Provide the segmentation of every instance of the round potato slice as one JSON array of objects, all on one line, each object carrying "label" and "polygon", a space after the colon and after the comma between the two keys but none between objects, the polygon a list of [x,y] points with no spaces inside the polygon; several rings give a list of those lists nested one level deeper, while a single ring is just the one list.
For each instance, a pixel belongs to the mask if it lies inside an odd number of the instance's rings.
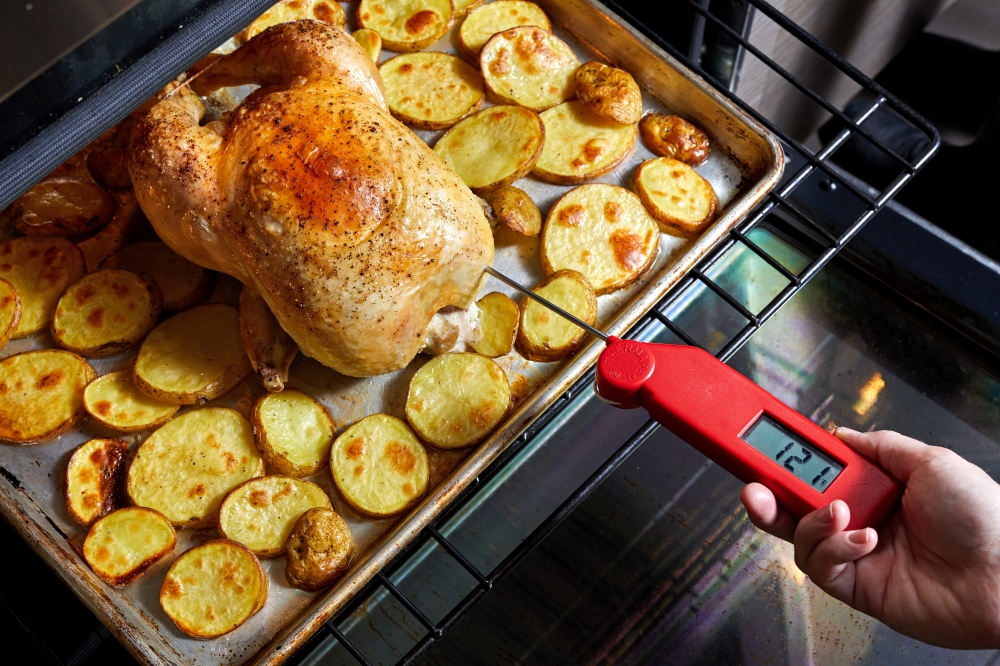
[{"label": "round potato slice", "polygon": [[642,163],[636,172],[635,181],[638,194],[649,213],[662,224],[679,231],[684,235],[690,237],[699,233],[712,222],[717,206],[717,199],[712,185],[684,162],[666,157],[659,157]]},{"label": "round potato slice", "polygon": [[519,105],[540,112],[572,98],[575,93],[576,84],[574,75],[580,64],[572,50],[567,44],[547,30],[532,26],[520,26],[494,35],[480,51],[480,67],[486,86],[503,103]]},{"label": "round potato slice", "polygon": [[21,316],[22,309],[20,300],[15,289],[11,283],[5,280],[0,279],[0,349],[9,341],[18,326]]},{"label": "round potato slice", "polygon": [[507,411],[511,398],[510,386],[505,373],[493,360],[477,354],[449,353],[434,358],[417,371],[411,380],[406,405],[406,413],[409,423],[423,439],[440,448],[451,449],[466,447],[481,441],[495,428]]},{"label": "round potato slice", "polygon": [[151,429],[159,426],[171,419],[180,409],[179,405],[160,402],[139,391],[133,383],[131,371],[125,370],[106,374],[89,383],[84,391],[84,408],[94,419],[111,428],[123,432],[133,432]]},{"label": "round potato slice", "polygon": [[291,585],[309,592],[315,592],[329,586],[346,571],[353,553],[353,544],[351,534],[347,524],[337,512],[328,508],[313,508],[302,514],[296,522],[286,542],[287,559],[285,572],[286,578]]},{"label": "round potato slice", "polygon": [[483,5],[486,0],[453,0],[454,9],[456,18],[464,15]]},{"label": "round potato slice", "polygon": [[73,353],[61,350],[35,350],[14,355],[0,361],[0,440],[21,444],[29,444],[47,441],[67,432],[83,421],[87,414],[83,406],[83,394],[85,386],[96,377],[96,372],[85,360]]},{"label": "round potato slice", "polygon": [[241,544],[227,539],[216,539],[192,548],[181,555],[168,570],[160,590],[160,604],[164,611],[182,632],[195,637],[211,638],[223,635],[237,628],[260,609],[267,594],[266,576],[256,556]]},{"label": "round potato slice", "polygon": [[117,439],[92,439],[78,447],[70,457],[65,474],[65,501],[68,513],[74,521],[84,526],[89,526],[96,520],[125,504],[123,490],[129,447],[125,441]]},{"label": "round potato slice", "polygon": [[58,302],[51,326],[52,336],[59,346],[84,356],[101,357],[118,353],[140,342],[155,325],[160,314],[162,303],[159,287],[150,278],[123,269],[104,269],[86,275],[67,289]]},{"label": "round potato slice", "polygon": [[388,60],[378,68],[386,93],[386,100],[391,113],[402,122],[424,129],[442,129],[450,126],[479,109],[485,100],[485,93],[482,79],[476,70],[458,57],[438,52],[405,53]]},{"label": "round potato slice", "polygon": [[634,79],[628,72],[597,62],[587,62],[575,72],[576,93],[581,103],[600,116],[625,124],[634,124],[639,122],[642,116],[642,100],[641,91]]},{"label": "round potato slice", "polygon": [[540,256],[544,272],[549,275],[564,269],[576,270],[588,278],[598,296],[628,286],[651,266],[659,250],[659,228],[655,220],[649,215],[636,195],[618,186],[603,184],[590,184],[575,188],[559,199],[549,212],[542,233]]},{"label": "round potato slice", "polygon": [[599,177],[613,170],[633,152],[638,132],[635,125],[625,125],[602,117],[591,111],[579,101],[573,100],[549,109],[541,114],[545,129],[545,145],[532,173],[545,181],[560,184],[576,184]]},{"label": "round potato slice", "polygon": [[[517,339],[517,350],[527,359],[539,362],[550,362],[559,360],[572,354],[582,346],[586,339],[586,331],[533,300],[526,298],[521,303],[520,322]],[[591,325],[595,325],[597,313],[597,302],[593,287],[584,275],[572,270],[562,270],[553,274],[532,291]]]},{"label": "round potato slice", "polygon": [[100,519],[91,528],[83,545],[83,556],[96,575],[109,585],[122,586],[131,582],[172,551],[176,543],[176,534],[169,521],[161,513],[147,508],[127,507],[118,510]]},{"label": "round potato slice", "polygon": [[326,409],[311,397],[297,390],[287,389],[280,392],[264,394],[255,404],[250,415],[257,447],[268,466],[280,474],[297,477],[309,476],[318,472],[328,460],[335,429],[335,424]]},{"label": "round potato slice", "polygon": [[371,29],[378,32],[386,49],[399,52],[409,52],[418,51],[428,47],[445,35],[452,24],[454,12],[451,0],[361,0],[357,9],[357,22],[359,27]]},{"label": "round potato slice", "polygon": [[494,106],[482,110],[456,124],[439,139],[434,150],[463,180],[473,192],[482,195],[514,182],[530,172],[541,155],[545,141],[545,129],[539,115],[529,109],[513,106]]},{"label": "round potato slice", "polygon": [[487,294],[476,303],[480,313],[480,324],[482,331],[482,338],[472,345],[475,351],[484,356],[494,358],[506,355],[513,347],[518,328],[519,316],[519,310],[517,304],[502,292],[492,292]]},{"label": "round potato slice", "polygon": [[498,220],[516,232],[529,237],[537,236],[541,232],[542,220],[541,215],[537,206],[526,192],[516,187],[508,185],[494,190],[491,195],[489,201]]},{"label": "round potato slice", "polygon": [[79,280],[84,274],[84,257],[77,246],[63,238],[41,238],[21,237],[0,244],[0,278],[9,282],[15,289],[20,300],[21,310],[20,320],[12,338],[22,338],[35,333],[48,327],[60,296],[67,286]]},{"label": "round potato slice", "polygon": [[302,514],[313,508],[332,508],[330,500],[322,488],[310,482],[285,476],[266,476],[245,482],[229,493],[220,508],[219,528],[223,536],[243,544],[260,558],[272,558],[284,555],[286,541],[295,523]]},{"label": "round potato slice", "polygon": [[157,326],[144,340],[139,350],[133,371],[133,381],[142,392],[158,400],[173,404],[202,404],[229,391],[251,371],[252,367],[240,336],[238,309],[222,304],[206,304],[178,313]]},{"label": "round potato slice", "polygon": [[155,281],[160,288],[163,300],[163,309],[169,312],[177,312],[201,303],[208,299],[215,285],[215,273],[186,260],[161,242],[146,242],[127,246],[114,254],[101,264],[101,268],[120,268],[147,275]]},{"label": "round potato slice", "polygon": [[378,33],[370,29],[363,28],[352,33],[352,37],[360,44],[362,48],[377,65],[379,61],[382,49],[382,40]]},{"label": "round potato slice", "polygon": [[387,517],[400,513],[418,501],[428,489],[429,469],[426,451],[409,426],[397,418],[382,414],[375,414],[359,421],[343,432],[333,443],[330,461],[331,474],[338,489],[345,500],[358,511],[376,518]]},{"label": "round potato slice", "polygon": [[255,20],[242,32],[236,36],[236,42],[241,43],[247,41],[267,28],[281,23],[303,19],[314,19],[335,25],[343,29],[346,24],[346,15],[340,3],[335,0],[282,0],[261,15]]},{"label": "round potato slice", "polygon": [[249,479],[263,475],[264,465],[255,448],[250,424],[242,415],[232,409],[220,408],[205,408],[187,412],[171,420],[151,435],[139,448],[128,470],[126,491],[133,504],[159,510],[176,526],[200,528],[214,526],[221,502],[231,490]]},{"label": "round potato slice", "polygon": [[93,181],[70,178],[53,178],[42,181],[30,189],[15,202],[12,209],[15,228],[27,236],[65,236],[88,233],[102,227],[110,221],[115,211],[115,200],[108,191]]},{"label": "round potato slice", "polygon": [[113,193],[117,203],[117,209],[111,221],[99,231],[76,243],[84,256],[87,272],[97,270],[101,263],[125,246],[129,238],[134,235],[142,224],[147,223],[133,191],[130,189]]},{"label": "round potato slice", "polygon": [[551,32],[551,23],[542,9],[536,4],[522,0],[500,0],[472,10],[460,28],[459,37],[459,48],[470,60],[478,62],[480,51],[493,35],[518,26],[535,26]]},{"label": "round potato slice", "polygon": [[639,127],[643,140],[652,152],[660,156],[676,159],[692,166],[697,166],[705,162],[710,155],[710,140],[704,132],[681,117],[654,112],[646,115],[640,122]]}]

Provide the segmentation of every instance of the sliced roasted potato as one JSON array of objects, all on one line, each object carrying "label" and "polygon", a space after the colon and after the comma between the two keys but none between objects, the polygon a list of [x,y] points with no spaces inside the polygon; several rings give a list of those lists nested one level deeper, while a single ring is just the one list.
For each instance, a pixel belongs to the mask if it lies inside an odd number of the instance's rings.
[{"label": "sliced roasted potato", "polygon": [[13,207],[13,220],[16,229],[27,236],[67,236],[87,233],[100,228],[110,221],[115,211],[115,200],[108,191],[93,181],[70,178],[52,178],[42,181],[30,189],[16,201]]},{"label": "sliced roasted potato", "polygon": [[133,371],[133,381],[142,392],[161,401],[176,404],[202,404],[229,391],[249,373],[252,367],[240,337],[239,314],[236,308],[222,304],[205,304],[176,314],[153,329],[140,346]]},{"label": "sliced roasted potato", "polygon": [[506,413],[511,401],[510,387],[505,372],[491,359],[477,354],[461,353],[449,353],[434,358],[418,370],[411,379],[406,405],[406,413],[409,423],[423,439],[440,448],[450,449],[466,447],[483,440],[497,425]]},{"label": "sliced roasted potato", "polygon": [[391,113],[402,122],[424,129],[441,129],[449,127],[479,109],[485,100],[485,89],[479,72],[460,58],[441,52],[404,53],[386,61],[379,68],[386,94],[386,100]]},{"label": "sliced roasted potato", "polygon": [[639,125],[642,138],[651,151],[660,156],[676,159],[692,166],[697,166],[705,162],[710,154],[710,140],[704,132],[689,122],[678,116],[654,112],[643,117]]},{"label": "sliced roasted potato", "polygon": [[379,34],[386,49],[399,52],[413,52],[429,47],[446,34],[452,23],[454,15],[454,10],[451,0],[361,0],[357,9],[357,22],[359,27],[375,30]]},{"label": "sliced roasted potato", "polygon": [[533,26],[519,26],[494,35],[480,51],[480,68],[487,87],[502,102],[526,107],[540,112],[574,97],[576,85],[574,75],[580,64],[572,50],[567,44],[547,30]]},{"label": "sliced roasted potato", "polygon": [[60,296],[68,285],[80,279],[84,273],[84,259],[82,253],[75,245],[63,238],[39,238],[21,237],[0,244],[0,278],[12,284],[20,300],[21,314],[19,323],[12,337],[23,338],[48,327]]},{"label": "sliced roasted potato", "polygon": [[629,285],[651,266],[659,249],[659,227],[646,211],[638,197],[624,188],[606,184],[590,184],[575,188],[559,199],[549,212],[542,233],[540,257],[545,274],[551,274],[564,269],[573,269],[585,275],[599,296]]},{"label": "sliced roasted potato", "polygon": [[642,100],[641,91],[631,74],[620,69],[609,66],[599,62],[587,62],[575,72],[576,93],[580,101],[592,111],[601,116],[625,124],[634,124],[639,122],[642,116]]},{"label": "sliced roasted potato", "polygon": [[133,432],[151,429],[159,426],[171,419],[180,409],[179,405],[160,402],[139,391],[134,385],[130,369],[106,374],[89,383],[84,392],[84,407],[94,419],[113,429],[124,432]]},{"label": "sliced roasted potato", "polygon": [[[542,153],[545,140],[545,129],[539,115],[529,109],[513,106],[494,106],[482,110],[456,124],[439,139],[434,148],[435,152],[452,168],[475,193],[484,194],[511,183],[528,174],[535,165]],[[516,0],[501,0],[508,3]]]},{"label": "sliced roasted potato", "polygon": [[492,292],[479,299],[477,303],[480,314],[479,320],[482,331],[482,338],[472,345],[473,349],[481,355],[492,358],[503,356],[510,352],[513,347],[517,333],[519,320],[519,310],[517,304],[502,292]]},{"label": "sliced roasted potato", "polygon": [[132,189],[113,193],[117,203],[116,212],[109,223],[102,229],[88,238],[78,241],[77,245],[84,255],[87,272],[96,270],[103,261],[122,248],[137,231],[145,220],[135,195]]},{"label": "sliced roasted potato", "polygon": [[[526,297],[521,303],[520,320],[516,344],[519,354],[530,360],[540,362],[550,362],[559,360],[572,354],[582,346],[586,338],[586,332],[578,326],[531,299]],[[596,323],[597,303],[594,289],[584,275],[572,270],[559,270],[532,291],[592,326]]]},{"label": "sliced roasted potato", "polygon": [[104,269],[86,275],[68,288],[58,302],[51,326],[52,337],[59,346],[83,356],[100,357],[118,353],[140,342],[156,324],[160,314],[162,303],[159,287],[147,276],[120,269]]},{"label": "sliced roasted potato", "polygon": [[16,291],[12,284],[6,280],[0,279],[0,349],[7,343],[18,326],[22,312],[21,303]]},{"label": "sliced roasted potato", "polygon": [[302,19],[314,19],[335,25],[343,29],[346,24],[346,15],[340,3],[335,0],[282,0],[261,15],[244,30],[236,35],[235,41],[242,44],[269,27],[282,23]]},{"label": "sliced roasted potato", "polygon": [[683,235],[692,236],[697,234],[710,224],[715,215],[717,200],[714,190],[710,183],[684,162],[666,157],[659,157],[642,163],[636,171],[635,182],[639,196],[649,213],[664,225],[680,231]]},{"label": "sliced roasted potato", "polygon": [[126,507],[104,516],[91,527],[83,546],[83,556],[96,575],[109,585],[122,586],[131,582],[172,551],[176,543],[176,534],[169,521],[158,511],[140,507]]},{"label": "sliced roasted potato", "polygon": [[111,190],[123,190],[133,187],[128,170],[128,146],[132,130],[141,114],[133,113],[102,136],[91,145],[86,152],[86,163],[88,172],[102,185]]},{"label": "sliced roasted potato", "polygon": [[230,492],[220,507],[219,528],[222,535],[244,545],[260,558],[279,557],[285,553],[285,543],[295,523],[302,514],[313,508],[332,508],[330,500],[322,488],[308,481],[284,476],[267,476],[247,481]]},{"label": "sliced roasted potato", "polygon": [[192,527],[210,527],[215,525],[218,510],[225,496],[234,488],[252,478],[264,475],[264,465],[255,448],[250,424],[242,415],[232,409],[220,408],[205,408],[191,411],[173,419],[157,430],[140,446],[128,471],[126,488],[129,499],[136,505],[156,509],[165,515],[175,526]]},{"label": "sliced roasted potato", "polygon": [[459,34],[459,48],[469,59],[478,62],[480,51],[493,35],[518,26],[534,26],[551,31],[551,23],[542,9],[536,4],[522,0],[501,0],[484,5],[471,11],[461,26]]},{"label": "sliced roasted potato", "polygon": [[598,115],[591,111],[579,101],[570,101],[549,109],[540,115],[545,125],[545,145],[532,173],[545,181],[560,184],[576,184],[599,177],[611,171],[624,161],[633,151],[637,135],[636,125],[625,125]]},{"label": "sliced roasted potato", "polygon": [[288,380],[289,369],[299,350],[297,344],[282,328],[264,300],[255,289],[244,285],[240,295],[239,306],[240,336],[254,371],[258,373],[265,388],[270,392],[281,391]]},{"label": "sliced roasted potato", "polygon": [[84,526],[88,526],[98,519],[124,505],[124,481],[129,452],[128,443],[119,439],[92,439],[78,447],[71,456],[68,462],[65,475],[65,501],[68,513],[74,521]]},{"label": "sliced roasted potato", "polygon": [[351,534],[347,524],[337,512],[329,508],[312,508],[299,517],[289,535],[285,545],[287,556],[285,575],[290,585],[313,593],[329,586],[346,571],[353,552],[353,544]]},{"label": "sliced roasted potato", "polygon": [[318,472],[328,460],[335,429],[334,423],[326,409],[311,397],[299,391],[288,389],[280,392],[265,394],[255,404],[250,415],[257,448],[269,467],[280,474],[298,477],[309,476]]},{"label": "sliced roasted potato", "polygon": [[362,28],[352,33],[352,37],[360,44],[362,48],[377,65],[381,56],[382,46],[382,41],[380,36],[376,31],[366,28]]},{"label": "sliced roasted potato", "polygon": [[0,361],[0,440],[21,444],[29,444],[47,441],[65,433],[83,421],[86,415],[83,405],[83,394],[85,386],[96,377],[96,372],[85,360],[73,353],[61,350],[35,350],[14,355]]},{"label": "sliced roasted potato", "polygon": [[237,628],[260,609],[267,594],[266,575],[256,556],[241,544],[227,539],[216,539],[190,549],[178,558],[166,573],[159,595],[161,607],[181,631],[194,637],[211,638],[223,635]]},{"label": "sliced roasted potato", "polygon": [[392,516],[415,504],[426,491],[429,479],[429,469],[426,451],[409,426],[399,419],[383,414],[375,414],[365,418],[345,430],[335,441],[332,448],[330,462],[331,474],[338,489],[345,500],[358,511],[377,518]]},{"label": "sliced roasted potato", "polygon": [[484,4],[486,0],[453,0],[454,9],[456,18],[464,15],[476,9]]},{"label": "sliced roasted potato", "polygon": [[537,206],[525,191],[510,185],[506,185],[495,190],[490,194],[489,201],[498,220],[519,234],[531,237],[537,236],[541,232],[542,221],[541,214]]},{"label": "sliced roasted potato", "polygon": [[161,242],[145,242],[128,246],[117,252],[102,263],[101,268],[120,268],[148,275],[159,285],[163,299],[163,309],[169,312],[178,312],[203,302],[209,298],[215,285],[215,273],[186,260]]}]

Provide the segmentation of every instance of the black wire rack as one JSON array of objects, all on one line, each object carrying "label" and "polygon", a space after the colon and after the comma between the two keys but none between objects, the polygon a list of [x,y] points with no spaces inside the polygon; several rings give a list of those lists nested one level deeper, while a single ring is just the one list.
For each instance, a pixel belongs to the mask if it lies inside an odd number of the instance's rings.
[{"label": "black wire rack", "polygon": [[[778,187],[686,275],[628,334],[633,337],[656,320],[686,344],[702,346],[665,313],[692,289],[708,288],[747,322],[713,354],[722,361],[728,360],[750,337],[832,259],[893,196],[926,164],[941,144],[936,129],[921,116],[763,0],[744,0],[747,9],[736,28],[714,14],[707,0],[685,0],[695,13],[696,43],[701,44],[700,32],[708,25],[736,46],[735,71],[746,53],[753,56],[844,126],[835,137],[817,151],[809,149],[728,90],[730,82],[719,80],[701,66],[701,59],[694,45],[685,55],[614,0],[604,0],[604,4],[706,80],[776,135],[783,143],[790,166]],[[427,630],[397,664],[414,664],[534,549],[660,426],[651,419],[644,424],[491,571],[480,571],[441,531],[447,521],[477,496],[477,490],[504,468],[530,440],[582,392],[590,389],[595,375],[592,368],[506,449],[502,455],[328,623],[309,645],[332,635],[361,664],[371,666],[361,647],[350,640],[340,625],[385,591]],[[753,10],[760,13],[850,79],[873,98],[856,116],[851,118],[764,53],[748,39],[750,14]],[[432,621],[390,578],[430,541],[436,543],[477,581],[475,587],[439,621]],[[709,277],[710,269],[737,248],[746,248],[783,276],[788,284],[762,309],[752,313],[736,297]],[[870,143],[896,165],[899,173],[881,189],[868,186],[831,164],[831,157],[855,135]],[[802,269],[795,273],[751,240],[749,233],[771,215],[791,221],[809,246],[812,258]],[[861,209],[848,225],[837,228],[795,202],[794,192],[818,173],[823,179],[819,186],[830,190],[841,186],[859,200]],[[926,138],[906,156],[863,125],[878,112],[887,110]],[[307,646],[299,655],[311,652]]]}]

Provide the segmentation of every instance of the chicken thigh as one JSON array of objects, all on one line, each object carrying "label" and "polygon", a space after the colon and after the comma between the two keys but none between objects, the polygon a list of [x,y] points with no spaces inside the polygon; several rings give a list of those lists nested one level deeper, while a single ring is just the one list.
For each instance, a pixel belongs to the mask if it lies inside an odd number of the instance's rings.
[{"label": "chicken thigh", "polygon": [[[346,32],[329,24],[305,20],[270,27],[190,82],[159,102],[137,125],[131,139],[129,168],[139,202],[161,238],[178,253],[199,264],[230,274],[256,290],[303,353],[348,376],[370,376],[402,368],[424,347],[428,326],[435,313],[446,306],[471,306],[486,267],[493,261],[492,231],[477,198],[434,152],[388,112],[376,66]],[[198,96],[219,88],[253,83],[260,85],[227,119],[200,126],[205,109]]]}]

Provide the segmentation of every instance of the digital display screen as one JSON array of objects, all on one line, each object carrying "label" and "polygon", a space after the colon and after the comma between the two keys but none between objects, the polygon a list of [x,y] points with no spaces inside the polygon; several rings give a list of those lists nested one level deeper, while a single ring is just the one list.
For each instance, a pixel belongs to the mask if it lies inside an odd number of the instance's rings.
[{"label": "digital display screen", "polygon": [[843,465],[835,461],[782,426],[766,415],[762,416],[743,433],[741,439],[820,492],[824,492],[832,482],[844,469]]}]

